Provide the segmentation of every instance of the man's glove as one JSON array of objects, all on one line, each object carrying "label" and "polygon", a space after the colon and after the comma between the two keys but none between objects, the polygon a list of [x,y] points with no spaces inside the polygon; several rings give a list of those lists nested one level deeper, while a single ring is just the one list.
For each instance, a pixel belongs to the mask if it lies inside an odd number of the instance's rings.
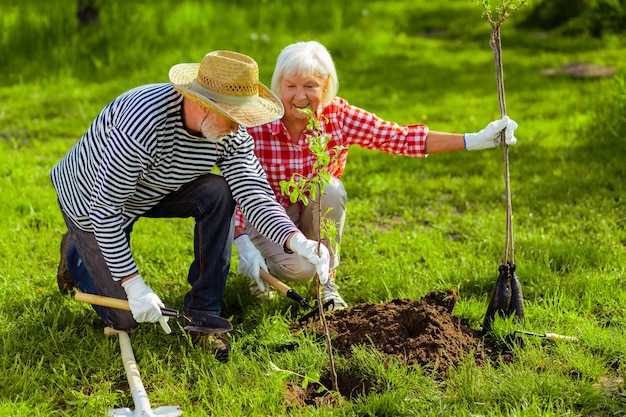
[{"label": "man's glove", "polygon": [[328,250],[325,245],[321,244],[319,246],[319,256],[318,253],[318,242],[306,238],[302,233],[299,232],[291,237],[289,244],[291,250],[305,258],[315,266],[320,282],[323,286],[328,281],[330,256]]},{"label": "man's glove", "polygon": [[507,145],[514,145],[517,141],[514,135],[514,131],[518,126],[516,122],[507,116],[504,116],[499,120],[489,123],[484,129],[477,133],[468,133],[464,134],[465,150],[480,150],[489,148],[493,148],[499,145],[501,141],[501,133],[503,129],[505,132],[505,141]]},{"label": "man's glove", "polygon": [[128,301],[133,317],[138,323],[149,322],[153,323],[159,321],[163,329],[168,334],[172,332],[167,322],[168,318],[164,317],[161,312],[161,308],[165,307],[159,297],[155,294],[151,288],[147,286],[140,275],[121,283],[127,295]]},{"label": "man's glove", "polygon": [[254,279],[261,292],[265,291],[265,287],[264,283],[260,277],[259,269],[261,268],[269,272],[266,263],[259,250],[254,245],[249,238],[247,234],[242,234],[234,239],[238,254],[238,265],[237,270],[239,274],[246,276],[251,279]]}]

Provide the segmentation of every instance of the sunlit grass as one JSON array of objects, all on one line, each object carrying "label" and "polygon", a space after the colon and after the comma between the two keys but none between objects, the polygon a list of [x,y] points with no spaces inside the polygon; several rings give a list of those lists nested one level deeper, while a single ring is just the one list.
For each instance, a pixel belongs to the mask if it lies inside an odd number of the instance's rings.
[{"label": "sunlit grass", "polygon": [[[260,63],[261,79],[268,85],[276,55],[285,44],[315,38],[326,44],[335,58],[340,78],[340,94],[354,104],[401,123],[427,123],[434,131],[477,131],[498,114],[492,54],[488,46],[488,27],[471,1],[305,3],[308,9],[279,1],[151,2],[109,1],[102,7],[101,26],[78,31],[73,6],[33,0],[26,3],[9,1],[0,6],[0,45],[5,59],[0,59],[0,367],[0,411],[9,416],[95,416],[115,407],[133,407],[115,338],[104,337],[99,320],[91,308],[58,293],[55,281],[60,239],[65,230],[48,171],[76,141],[101,108],[120,92],[141,83],[166,82],[169,66],[179,62],[197,62],[204,53],[216,49],[233,49],[252,55]],[[526,330],[538,333],[551,332],[578,337],[577,344],[528,336],[524,348],[513,348],[514,362],[476,367],[469,359],[448,370],[444,379],[402,365],[364,347],[355,347],[353,358],[337,357],[338,371],[358,374],[374,383],[374,394],[349,401],[341,408],[314,407],[290,408],[285,398],[286,382],[301,383],[272,369],[271,364],[302,375],[328,370],[323,342],[304,332],[293,332],[290,323],[304,312],[283,296],[264,302],[249,295],[247,280],[231,268],[223,307],[235,325],[231,361],[221,365],[212,355],[194,346],[173,322],[174,335],[164,336],[158,326],[146,325],[130,337],[152,405],[181,405],[185,415],[347,415],[477,415],[506,416],[619,415],[624,409],[623,369],[626,319],[624,196],[625,89],[623,79],[583,80],[539,75],[541,70],[577,60],[617,66],[617,75],[623,74],[624,42],[615,36],[603,40],[556,38],[549,34],[530,34],[509,24],[503,32],[505,82],[509,114],[520,123],[517,146],[510,148],[516,264],[525,295]],[[461,292],[454,314],[475,328],[480,327],[503,254],[505,217],[502,150],[435,155],[416,160],[353,148],[343,180],[350,198],[338,277],[341,292],[349,303],[386,301],[396,297],[419,298],[431,290],[455,287]],[[167,305],[179,309],[187,289],[187,269],[192,258],[192,220],[141,219],[134,228],[132,246],[139,268]],[[496,321],[493,333],[504,341],[517,324]],[[297,291],[308,295],[308,285],[296,285]]]}]

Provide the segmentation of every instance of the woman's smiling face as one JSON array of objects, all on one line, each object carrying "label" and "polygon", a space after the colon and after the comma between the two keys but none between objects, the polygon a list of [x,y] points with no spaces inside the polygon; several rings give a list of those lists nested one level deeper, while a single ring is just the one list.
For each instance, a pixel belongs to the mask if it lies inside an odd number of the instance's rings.
[{"label": "woman's smiling face", "polygon": [[281,100],[285,109],[285,113],[283,119],[291,120],[298,119],[308,119],[307,115],[298,111],[298,109],[303,109],[307,108],[314,112],[317,111],[323,98],[324,86],[324,81],[321,77],[314,75],[304,76],[295,74],[287,77],[283,77],[280,82]]}]

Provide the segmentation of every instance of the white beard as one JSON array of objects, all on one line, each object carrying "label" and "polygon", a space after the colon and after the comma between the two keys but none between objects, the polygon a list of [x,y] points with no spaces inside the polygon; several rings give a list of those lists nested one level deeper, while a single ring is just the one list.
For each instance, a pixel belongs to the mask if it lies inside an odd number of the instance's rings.
[{"label": "white beard", "polygon": [[217,116],[218,115],[214,113],[212,113],[204,118],[200,125],[202,135],[210,142],[218,142],[222,140],[232,132],[228,131],[219,131],[215,124]]}]

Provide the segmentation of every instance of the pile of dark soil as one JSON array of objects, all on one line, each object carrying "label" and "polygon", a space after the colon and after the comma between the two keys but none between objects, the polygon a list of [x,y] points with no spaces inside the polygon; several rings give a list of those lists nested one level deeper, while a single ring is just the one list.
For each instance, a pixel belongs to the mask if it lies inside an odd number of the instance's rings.
[{"label": "pile of dark soil", "polygon": [[[326,318],[332,340],[333,347],[343,355],[350,355],[352,346],[357,345],[371,346],[381,353],[394,357],[409,365],[428,366],[443,372],[451,365],[457,364],[472,352],[478,365],[485,361],[485,349],[484,342],[478,332],[463,324],[459,318],[453,316],[452,312],[458,298],[458,293],[455,289],[444,292],[431,292],[420,300],[394,299],[386,303],[363,303],[327,314]],[[322,326],[319,321],[312,325],[316,332],[323,336]]]},{"label": "pile of dark soil", "polygon": [[[487,360],[494,359],[509,363],[512,359],[511,355],[488,339],[481,337],[479,332],[462,323],[460,319],[451,315],[458,298],[458,293],[455,289],[442,292],[430,292],[420,300],[394,299],[386,303],[365,303],[325,314],[334,350],[348,358],[352,353],[352,347],[358,345],[372,347],[383,355],[395,358],[408,366],[419,366],[432,371],[435,376],[442,377],[450,366],[455,366],[472,354],[477,367],[483,365]],[[304,389],[295,385],[289,385],[286,399],[294,404],[322,404],[329,401],[329,396],[317,392],[318,387],[314,386]],[[375,386],[372,382],[346,375],[338,375],[339,392],[345,397],[352,397],[355,393],[366,396]],[[324,335],[322,324],[318,321],[308,324],[320,337]],[[328,375],[322,375],[321,382],[328,388],[331,381]]]}]

